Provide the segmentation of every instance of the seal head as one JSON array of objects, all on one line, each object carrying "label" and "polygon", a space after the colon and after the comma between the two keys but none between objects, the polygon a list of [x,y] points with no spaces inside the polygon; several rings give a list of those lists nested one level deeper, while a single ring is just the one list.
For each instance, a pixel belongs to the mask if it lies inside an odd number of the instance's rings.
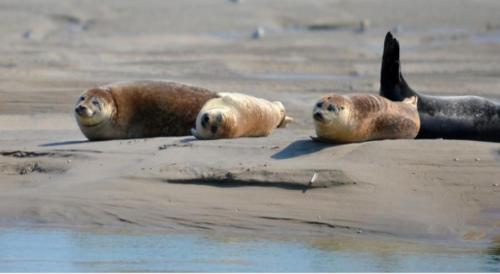
[{"label": "seal head", "polygon": [[86,91],[81,95],[76,103],[74,111],[76,119],[79,125],[85,127],[94,127],[99,125],[111,119],[115,111],[115,107],[112,95],[108,91],[99,88],[95,88]]},{"label": "seal head", "polygon": [[318,132],[323,132],[329,136],[337,136],[334,138],[342,140],[352,138],[349,136],[352,131],[353,123],[351,118],[351,108],[352,102],[339,95],[330,95],[324,97],[316,103],[313,112],[313,117],[317,133]]},{"label": "seal head", "polygon": [[236,121],[234,115],[229,108],[220,107],[218,108],[210,109],[205,111],[198,116],[196,122],[196,129],[192,129],[191,131],[194,136],[199,139],[215,139],[222,138],[225,136],[231,136],[232,132],[235,127]]},{"label": "seal head", "polygon": [[335,95],[326,96],[317,102],[314,108],[313,113],[313,117],[316,123],[324,123],[328,124],[341,122],[342,123],[346,123],[349,115],[349,109],[345,109],[347,108],[350,102],[344,99],[343,97]]}]

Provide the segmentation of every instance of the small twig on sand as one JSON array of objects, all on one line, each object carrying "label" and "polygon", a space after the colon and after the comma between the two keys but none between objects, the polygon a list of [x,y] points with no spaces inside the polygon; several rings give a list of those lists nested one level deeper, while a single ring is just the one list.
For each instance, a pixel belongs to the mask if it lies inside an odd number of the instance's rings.
[{"label": "small twig on sand", "polygon": [[319,173],[315,172],[309,181],[308,185],[306,187],[303,191],[304,194],[307,190],[307,189],[311,187],[313,183],[317,180],[318,176],[318,174]]},{"label": "small twig on sand", "polygon": [[309,185],[311,185],[316,181],[318,177],[318,173],[316,172],[315,172],[309,182]]}]

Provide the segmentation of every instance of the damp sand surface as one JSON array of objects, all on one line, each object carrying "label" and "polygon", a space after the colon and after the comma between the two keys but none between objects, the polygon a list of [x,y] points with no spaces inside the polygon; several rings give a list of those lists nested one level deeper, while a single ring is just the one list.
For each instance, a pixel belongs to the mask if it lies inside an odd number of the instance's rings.
[{"label": "damp sand surface", "polygon": [[[464,242],[494,243],[498,238],[500,213],[498,206],[499,187],[496,180],[499,170],[500,146],[494,143],[447,140],[388,140],[335,146],[311,141],[307,131],[299,129],[278,129],[268,138],[246,138],[223,140],[200,141],[190,136],[92,142],[84,140],[70,117],[59,114],[59,126],[67,129],[22,129],[4,130],[0,147],[0,222],[17,224],[25,221],[56,226],[124,227],[167,232],[192,232],[234,231],[252,234],[271,234],[328,236],[339,233],[383,236],[417,240],[431,239]],[[54,120],[54,115],[28,116],[16,119],[35,120],[45,125]]]},{"label": "damp sand surface", "polygon": [[[449,140],[389,140],[334,146],[313,142],[312,106],[321,96],[333,92],[344,94],[378,92],[383,39],[387,30],[393,30],[400,41],[403,70],[412,87],[427,95],[478,95],[500,100],[500,50],[498,39],[500,2],[494,1],[387,1],[365,2],[311,1],[206,1],[151,1],[146,3],[133,1],[95,1],[75,2],[3,1],[0,5],[0,32],[2,36],[0,68],[0,223],[10,232],[36,236],[39,231],[17,231],[21,223],[48,227],[55,230],[54,238],[71,238],[81,228],[110,232],[125,229],[170,236],[185,233],[190,241],[211,233],[241,234],[257,239],[279,235],[289,240],[316,236],[325,241],[338,235],[442,243],[469,247],[494,248],[500,239],[500,145],[496,143]],[[160,79],[178,81],[222,92],[240,92],[283,102],[295,122],[285,129],[277,129],[269,137],[228,140],[198,141],[191,137],[160,138],[87,142],[77,127],[72,113],[75,101],[83,90],[102,84],[136,79]],[[417,263],[418,267],[397,269],[426,270],[425,264]],[[487,264],[478,264],[474,271],[488,270]],[[258,27],[264,29],[257,38],[251,38]],[[387,265],[397,260],[390,256]],[[70,230],[58,233],[58,227]]]}]

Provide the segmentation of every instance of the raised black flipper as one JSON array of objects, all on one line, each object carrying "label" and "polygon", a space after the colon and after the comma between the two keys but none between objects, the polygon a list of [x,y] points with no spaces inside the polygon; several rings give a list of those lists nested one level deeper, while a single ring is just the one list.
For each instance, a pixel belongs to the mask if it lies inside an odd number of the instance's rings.
[{"label": "raised black flipper", "polygon": [[401,101],[409,97],[417,95],[407,84],[401,72],[400,57],[400,48],[398,40],[388,31],[385,38],[381,69],[380,88],[380,95],[394,101]]}]

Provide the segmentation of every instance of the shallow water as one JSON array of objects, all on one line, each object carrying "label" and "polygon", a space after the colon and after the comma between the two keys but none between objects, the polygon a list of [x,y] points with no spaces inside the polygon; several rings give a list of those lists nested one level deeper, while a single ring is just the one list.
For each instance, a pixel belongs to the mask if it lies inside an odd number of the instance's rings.
[{"label": "shallow water", "polygon": [[168,234],[164,235],[111,234],[81,232],[22,229],[0,229],[0,271],[5,272],[51,272],[55,271],[72,272],[103,272],[142,271],[179,272],[183,271],[232,272],[283,272],[328,272],[339,271],[356,272],[373,271],[378,272],[405,271],[444,271],[448,272],[463,271],[481,272],[488,271],[500,271],[500,255],[498,250],[476,248],[472,249],[436,247],[413,243],[400,244],[370,241],[361,239],[347,240],[342,238],[317,240],[313,241],[246,239],[231,237]]},{"label": "shallow water", "polygon": [[473,35],[471,38],[472,42],[476,43],[477,44],[500,44],[500,31],[496,30],[498,31],[492,31],[484,33]]}]

